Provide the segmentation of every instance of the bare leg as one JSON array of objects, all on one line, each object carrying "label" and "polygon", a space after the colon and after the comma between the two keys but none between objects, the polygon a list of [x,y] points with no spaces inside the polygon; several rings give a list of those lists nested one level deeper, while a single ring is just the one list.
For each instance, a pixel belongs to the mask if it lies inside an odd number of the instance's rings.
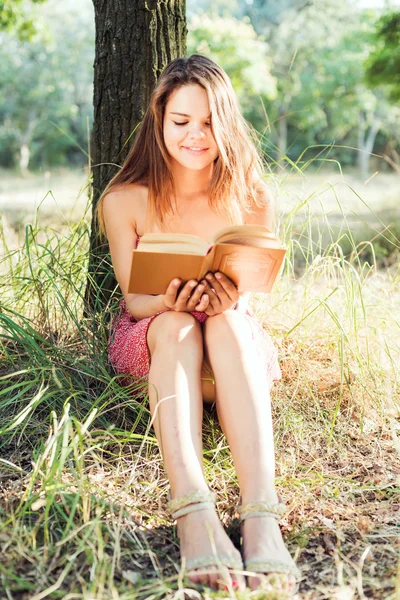
[{"label": "bare leg", "polygon": [[[265,367],[261,364],[252,339],[251,330],[245,316],[236,311],[227,311],[205,321],[205,347],[216,380],[216,402],[219,419],[230,446],[240,486],[243,504],[253,501],[278,502],[274,483],[275,475],[275,462],[273,434],[268,382],[265,373]],[[278,559],[289,564],[292,560],[284,544],[277,520],[269,518],[247,519],[243,525],[244,558],[259,556]],[[254,577],[250,584],[253,589],[260,585],[258,580]]]},{"label": "bare leg", "polygon": [[[188,313],[166,312],[154,319],[150,325],[147,336],[151,359],[149,383],[150,410],[155,417],[154,422],[157,437],[159,441],[173,498],[183,495],[194,490],[208,490],[207,484],[204,479],[202,449],[202,422],[203,406],[200,374],[203,360],[203,341],[201,327],[194,317]],[[214,510],[210,509],[186,515],[178,519],[178,531],[181,542],[181,555],[189,559],[202,555],[213,554],[208,528],[212,531],[218,554],[237,554],[236,550],[226,534]],[[221,578],[218,571],[214,570],[203,574],[193,570],[189,578],[196,583],[218,587],[217,581]],[[240,584],[244,587],[244,579]]]}]

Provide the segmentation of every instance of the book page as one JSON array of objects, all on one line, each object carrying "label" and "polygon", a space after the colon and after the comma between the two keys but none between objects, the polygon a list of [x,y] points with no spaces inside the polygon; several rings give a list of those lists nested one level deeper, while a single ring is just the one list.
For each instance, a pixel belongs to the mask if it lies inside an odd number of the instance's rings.
[{"label": "book page", "polygon": [[161,233],[149,233],[142,236],[137,251],[144,252],[150,252],[174,254],[186,254],[205,255],[211,245],[206,241],[197,236],[185,234]]},{"label": "book page", "polygon": [[273,247],[277,248],[281,247],[280,241],[272,234],[268,228],[260,225],[239,225],[225,228],[218,232],[215,237],[215,243],[222,244],[226,243],[231,244],[245,245],[259,247]]}]

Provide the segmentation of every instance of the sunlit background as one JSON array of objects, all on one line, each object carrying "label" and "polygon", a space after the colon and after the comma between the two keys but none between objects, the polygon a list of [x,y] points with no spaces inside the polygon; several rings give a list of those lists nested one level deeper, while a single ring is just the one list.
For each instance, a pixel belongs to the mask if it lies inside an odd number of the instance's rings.
[{"label": "sunlit background", "polygon": [[[245,116],[256,129],[266,161],[265,179],[279,200],[279,236],[288,248],[283,270],[270,295],[252,294],[250,306],[277,346],[283,378],[272,390],[278,493],[289,508],[281,524],[286,543],[302,572],[298,600],[399,600],[398,524],[400,479],[400,236],[400,2],[327,0],[187,0],[188,51],[205,53],[223,66],[231,77]],[[108,319],[119,311],[119,288],[94,316],[87,306],[91,206],[88,201],[92,114],[94,40],[92,0],[4,0],[0,7],[0,598],[17,599],[182,600],[183,568],[179,571],[178,538],[165,513],[168,485],[149,417],[144,382],[135,378],[127,388],[107,363]],[[239,522],[234,523],[239,491],[227,443],[212,413],[204,418],[205,480],[218,494],[218,511],[224,524],[240,537]],[[7,6],[33,9],[7,31]],[[90,286],[94,297],[103,298],[103,286]],[[254,593],[239,593],[243,600],[255,599]],[[275,590],[268,598],[288,598]]]},{"label": "sunlit background", "polygon": [[[350,184],[374,210],[394,208],[400,196],[399,171],[400,109],[388,80],[369,77],[368,70],[386,42],[379,32],[381,16],[400,9],[400,0],[315,1],[288,0],[265,2],[261,0],[187,0],[188,51],[206,54],[221,64],[231,77],[246,118],[257,130],[269,168],[277,177],[282,211],[288,210],[293,195],[322,185],[327,179],[343,191],[343,202],[346,210],[361,211],[356,195],[345,193]],[[78,192],[87,179],[93,114],[92,110],[94,45],[93,7],[91,0],[70,0],[67,4],[50,0],[34,5],[30,16],[34,24],[23,42],[14,32],[1,31],[0,116],[0,207],[11,226],[19,226],[41,202],[43,218],[61,209],[72,218],[80,217],[86,204],[86,196]],[[324,210],[337,201],[331,189],[324,197]],[[296,170],[301,172],[301,177],[293,177]]]}]

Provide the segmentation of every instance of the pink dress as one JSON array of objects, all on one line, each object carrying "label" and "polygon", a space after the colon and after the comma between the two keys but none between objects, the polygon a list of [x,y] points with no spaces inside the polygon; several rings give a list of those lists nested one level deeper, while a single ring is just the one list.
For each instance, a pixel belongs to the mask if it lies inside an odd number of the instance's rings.
[{"label": "pink dress", "polygon": [[[125,300],[121,300],[119,312],[112,321],[108,346],[110,362],[116,373],[131,375],[136,378],[148,378],[150,363],[150,356],[147,341],[147,332],[150,324],[161,312],[153,316],[136,321],[134,317],[130,314],[126,306]],[[251,328],[253,341],[264,366],[270,387],[273,382],[281,379],[281,372],[278,362],[276,349],[270,337],[256,318],[247,309],[242,312]],[[194,311],[190,313],[202,324],[208,317],[205,313]]]}]

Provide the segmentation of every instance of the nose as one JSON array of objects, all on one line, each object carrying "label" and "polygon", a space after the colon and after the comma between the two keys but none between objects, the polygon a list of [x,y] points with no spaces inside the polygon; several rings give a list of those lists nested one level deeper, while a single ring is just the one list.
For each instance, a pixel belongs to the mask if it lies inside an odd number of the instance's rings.
[{"label": "nose", "polygon": [[189,138],[198,139],[207,137],[201,125],[200,124],[192,123],[192,124],[189,130],[188,135]]}]

